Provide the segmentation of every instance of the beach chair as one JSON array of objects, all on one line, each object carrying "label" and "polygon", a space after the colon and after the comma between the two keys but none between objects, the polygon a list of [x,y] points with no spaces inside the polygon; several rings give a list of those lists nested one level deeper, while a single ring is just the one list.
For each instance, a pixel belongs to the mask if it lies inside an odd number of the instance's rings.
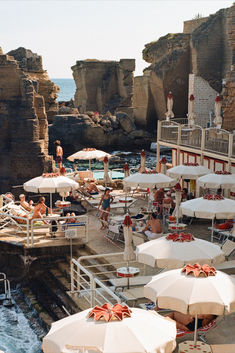
[{"label": "beach chair", "polygon": [[216,269],[227,273],[229,274],[234,272],[235,270],[235,260],[229,260],[229,257],[234,253],[235,249],[235,242],[231,241],[232,240],[227,239],[221,247],[222,250],[225,254],[226,261],[215,266]]},{"label": "beach chair", "polygon": [[147,242],[147,240],[146,236],[142,233],[134,231],[132,232],[133,242],[134,246],[137,246],[144,243],[146,240]]},{"label": "beach chair", "polygon": [[[206,325],[202,327],[197,330],[198,338],[200,340],[205,343],[208,343],[206,339],[206,334],[211,330],[215,328],[219,325],[222,320],[224,320],[224,316],[218,316],[218,317]],[[181,338],[187,338],[187,340],[193,340],[194,331],[187,331],[179,329],[177,329],[177,333],[176,338],[181,340]]]},{"label": "beach chair", "polygon": [[119,241],[123,243],[124,243],[124,237],[122,225],[120,222],[116,222],[115,220],[110,219],[107,223],[107,232],[106,237],[111,240],[114,241],[114,240]]}]

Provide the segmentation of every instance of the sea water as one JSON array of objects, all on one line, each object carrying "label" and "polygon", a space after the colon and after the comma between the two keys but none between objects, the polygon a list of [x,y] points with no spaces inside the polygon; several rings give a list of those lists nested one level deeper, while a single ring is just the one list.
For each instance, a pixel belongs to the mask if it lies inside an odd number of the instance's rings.
[{"label": "sea water", "polygon": [[60,90],[60,91],[58,94],[58,101],[69,101],[72,99],[74,99],[74,95],[76,90],[76,87],[74,79],[70,78],[52,78],[51,80],[57,85],[59,86]]},{"label": "sea water", "polygon": [[[21,308],[16,303],[13,298],[13,307],[5,307],[1,302],[0,307],[0,349],[5,353],[42,353],[41,346],[42,343],[38,337],[36,332],[30,324],[28,317],[30,317],[32,323],[34,321],[34,325],[38,327],[40,324],[36,323],[38,320],[35,313],[28,308],[23,308],[28,312],[23,312]],[[42,334],[42,332],[39,333]]]}]

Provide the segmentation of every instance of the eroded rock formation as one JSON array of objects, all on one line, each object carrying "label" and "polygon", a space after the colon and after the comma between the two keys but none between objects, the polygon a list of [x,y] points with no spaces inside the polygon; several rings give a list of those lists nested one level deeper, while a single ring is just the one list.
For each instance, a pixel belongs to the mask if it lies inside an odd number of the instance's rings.
[{"label": "eroded rock formation", "polygon": [[[175,116],[181,118],[186,117],[188,101],[188,77],[190,72],[206,81],[217,93],[221,93],[223,79],[226,77],[229,82],[231,76],[229,72],[234,59],[233,48],[234,42],[231,38],[235,22],[234,10],[235,5],[226,9],[222,9],[215,14],[208,17],[184,22],[184,33],[170,34],[160,38],[158,41],[147,44],[143,51],[143,57],[150,65],[144,72],[143,79],[137,78],[135,83],[134,108],[136,118],[141,121],[142,125],[151,125],[156,120],[165,118],[167,94],[172,91],[174,98],[174,105],[173,109]],[[224,126],[229,127],[227,121],[229,114],[224,111]],[[230,98],[231,83],[227,91]],[[204,123],[208,120],[209,110],[208,115],[204,117]],[[228,103],[229,98],[226,103],[229,109],[230,103]],[[139,101],[146,102],[138,105]]]},{"label": "eroded rock formation", "polygon": [[223,125],[224,128],[230,130],[235,130],[235,5],[233,5],[228,14],[227,19],[227,30],[229,43],[231,47],[232,53],[232,62],[230,67],[227,73],[225,78],[224,85],[222,93],[223,93],[223,98],[222,107],[224,120]]},{"label": "eroded rock formation", "polygon": [[91,60],[77,61],[75,65],[72,67],[74,79],[76,84],[75,103],[75,107],[77,107],[81,113],[83,113],[89,110],[93,111],[97,111],[102,114],[103,114],[109,111],[113,114],[118,111],[126,112],[130,116],[132,116],[133,110],[132,104],[133,86],[133,72],[135,69],[135,59],[122,59],[118,62],[114,61],[105,61]]},{"label": "eroded rock formation", "polygon": [[8,191],[12,185],[19,185],[31,178],[40,175],[45,171],[52,171],[54,167],[53,158],[48,155],[48,126],[46,110],[43,96],[39,94],[39,85],[38,80],[34,81],[29,74],[21,69],[17,61],[12,57],[4,54],[0,52],[0,166],[0,193]]},{"label": "eroded rock formation", "polygon": [[54,84],[50,79],[47,73],[43,68],[42,61],[42,57],[34,53],[30,50],[21,47],[17,49],[9,52],[8,51],[8,55],[13,56],[18,63],[20,68],[24,71],[33,82],[37,82],[37,93],[44,98],[46,113],[49,123],[53,121],[53,117],[58,113],[57,93],[59,92],[59,87]]},{"label": "eroded rock formation", "polygon": [[98,115],[93,112],[88,112],[85,114],[81,114],[59,115],[55,116],[53,124],[49,127],[50,141],[53,141],[57,139],[61,140],[63,147],[67,154],[71,154],[80,149],[86,147],[93,147],[103,149],[108,149],[145,148],[149,148],[150,144],[153,140],[149,133],[142,130],[138,130],[133,122],[125,112],[119,112],[114,115],[107,113],[103,115]]}]

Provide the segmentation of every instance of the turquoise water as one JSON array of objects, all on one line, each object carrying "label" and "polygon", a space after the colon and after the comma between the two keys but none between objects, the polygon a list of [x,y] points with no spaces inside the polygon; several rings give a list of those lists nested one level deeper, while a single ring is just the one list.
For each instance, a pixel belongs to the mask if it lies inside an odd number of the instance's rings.
[{"label": "turquoise water", "polygon": [[76,88],[75,81],[71,78],[52,78],[51,80],[57,85],[60,87],[60,93],[59,91],[57,100],[60,101],[69,101],[72,99],[74,99],[74,96]]},{"label": "turquoise water", "polygon": [[[112,179],[123,179],[124,177],[124,173],[117,171],[112,171]],[[93,171],[94,178],[97,180],[102,180],[104,176],[104,172]]]}]

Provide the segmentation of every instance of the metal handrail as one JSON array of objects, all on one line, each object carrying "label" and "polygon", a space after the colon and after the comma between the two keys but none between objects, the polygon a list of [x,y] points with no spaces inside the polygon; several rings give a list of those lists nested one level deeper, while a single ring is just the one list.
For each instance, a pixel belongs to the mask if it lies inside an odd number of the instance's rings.
[{"label": "metal handrail", "polygon": [[[88,303],[89,301],[90,306],[94,306],[96,303],[102,306],[102,302],[98,299],[98,295],[105,300],[103,301],[108,303],[112,304],[109,299],[110,296],[115,302],[121,303],[121,299],[115,294],[114,294],[112,290],[105,285],[96,277],[83,266],[79,261],[73,258],[71,261],[71,293],[78,293],[81,291],[81,287],[88,295],[88,299],[85,295],[84,298]],[[102,294],[97,287],[102,288],[105,294]],[[84,282],[88,284],[88,289],[83,284]],[[82,273],[89,278],[88,282]],[[101,257],[98,255],[91,255],[92,259],[95,256]],[[77,271],[75,270],[75,266],[77,267]],[[86,256],[83,256],[83,260]],[[75,286],[75,281],[76,283],[76,289]]]}]

